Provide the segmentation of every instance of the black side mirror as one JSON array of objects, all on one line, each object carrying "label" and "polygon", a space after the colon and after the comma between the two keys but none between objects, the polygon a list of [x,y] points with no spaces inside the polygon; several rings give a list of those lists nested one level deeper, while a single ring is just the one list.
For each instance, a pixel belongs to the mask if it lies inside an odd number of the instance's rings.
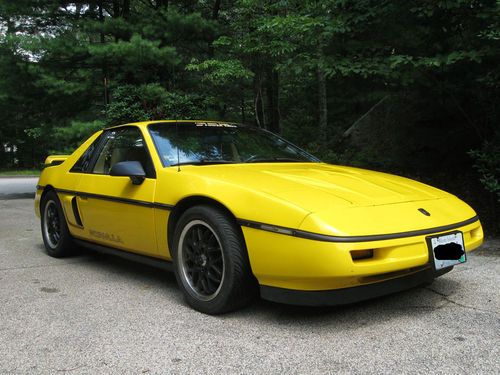
[{"label": "black side mirror", "polygon": [[143,167],[141,163],[137,161],[122,161],[124,162],[119,162],[114,165],[113,166],[110,171],[110,176],[126,176],[131,178],[133,185],[140,185],[145,180],[146,174]]}]

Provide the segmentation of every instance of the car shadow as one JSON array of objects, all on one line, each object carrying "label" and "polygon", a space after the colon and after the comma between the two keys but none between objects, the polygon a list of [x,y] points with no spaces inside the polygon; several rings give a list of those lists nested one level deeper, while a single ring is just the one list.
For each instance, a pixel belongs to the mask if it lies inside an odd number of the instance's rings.
[{"label": "car shadow", "polygon": [[[74,256],[63,258],[71,263],[83,263],[87,267],[92,267],[93,270],[117,277],[122,277],[138,283],[146,284],[159,289],[164,288],[168,291],[173,291],[181,297],[180,291],[178,291],[174,273],[165,270],[116,256],[106,254],[86,248],[79,248]],[[41,243],[40,247],[44,252],[44,247]]]},{"label": "car shadow", "polygon": [[222,316],[221,319],[233,320],[243,320],[247,319],[258,320],[263,327],[280,326],[298,334],[304,333],[304,327],[312,331],[319,331],[324,329],[333,330],[356,330],[390,323],[392,321],[398,321],[405,320],[418,321],[420,317],[424,317],[448,306],[452,303],[448,297],[454,295],[463,285],[452,279],[447,275],[435,280],[432,284],[419,286],[405,291],[352,304],[336,306],[298,306],[288,305],[257,299],[250,307]]},{"label": "car shadow", "polygon": [[[250,306],[237,311],[213,317],[214,320],[231,321],[258,321],[264,328],[267,324],[285,326],[292,330],[296,328],[302,330],[304,326],[314,327],[327,326],[332,329],[336,326],[349,327],[361,327],[381,323],[386,323],[392,319],[398,319],[411,316],[424,315],[443,308],[449,304],[447,297],[452,295],[461,287],[460,283],[445,275],[437,279],[430,285],[426,285],[386,296],[347,305],[335,306],[296,306],[270,302],[257,297]],[[119,257],[105,254],[93,250],[83,249],[75,257],[69,258],[75,263],[81,262],[108,274],[123,276],[137,282],[148,284],[153,288],[164,289],[166,298],[175,298],[175,302],[185,307],[187,306],[177,285],[174,273]],[[39,245],[42,250],[44,245]]]},{"label": "car shadow", "polygon": [[28,192],[26,193],[17,193],[5,194],[1,193],[0,196],[0,200],[6,200],[25,199],[30,199],[34,200],[35,196],[35,193],[33,192]]}]

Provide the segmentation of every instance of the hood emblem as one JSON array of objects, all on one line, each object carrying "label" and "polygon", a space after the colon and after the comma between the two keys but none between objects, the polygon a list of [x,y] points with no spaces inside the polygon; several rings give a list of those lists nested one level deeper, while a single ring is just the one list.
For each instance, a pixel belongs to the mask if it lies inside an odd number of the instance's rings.
[{"label": "hood emblem", "polygon": [[419,208],[418,211],[419,211],[423,214],[427,216],[430,216],[431,214],[423,208]]}]

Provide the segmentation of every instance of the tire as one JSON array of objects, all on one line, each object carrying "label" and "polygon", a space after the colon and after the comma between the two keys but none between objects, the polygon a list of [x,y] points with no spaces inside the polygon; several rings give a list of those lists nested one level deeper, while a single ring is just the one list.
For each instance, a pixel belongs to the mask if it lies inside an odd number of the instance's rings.
[{"label": "tire", "polygon": [[187,302],[194,309],[201,312],[214,315],[231,311],[248,305],[257,293],[257,283],[252,274],[245,245],[240,230],[232,220],[221,210],[208,206],[196,206],[187,210],[180,218],[174,233],[173,250],[172,254],[174,263],[175,276]]},{"label": "tire", "polygon": [[64,214],[59,200],[56,193],[53,191],[49,191],[43,196],[41,204],[41,228],[43,240],[47,254],[56,258],[64,257],[72,254],[75,247],[68,229]]}]

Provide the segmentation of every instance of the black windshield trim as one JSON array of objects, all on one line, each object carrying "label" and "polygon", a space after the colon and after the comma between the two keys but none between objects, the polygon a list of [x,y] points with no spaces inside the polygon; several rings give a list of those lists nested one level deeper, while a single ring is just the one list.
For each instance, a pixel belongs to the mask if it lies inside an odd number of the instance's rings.
[{"label": "black windshield trim", "polygon": [[223,160],[200,160],[198,161],[189,161],[177,163],[173,163],[168,166],[172,167],[177,166],[191,165],[200,166],[208,165],[227,164],[239,164],[241,163],[231,161]]}]

